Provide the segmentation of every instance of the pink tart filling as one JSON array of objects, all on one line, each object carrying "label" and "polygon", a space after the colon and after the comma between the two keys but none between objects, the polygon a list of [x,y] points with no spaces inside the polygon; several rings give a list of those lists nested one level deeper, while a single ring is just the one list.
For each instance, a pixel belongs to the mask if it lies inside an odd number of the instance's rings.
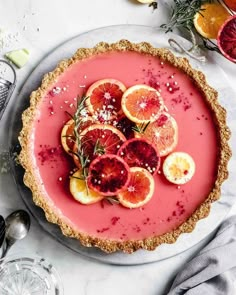
[{"label": "pink tart filling", "polygon": [[[134,52],[120,52],[114,51],[109,53],[103,53],[76,63],[69,67],[58,79],[56,83],[44,97],[40,103],[32,132],[31,157],[35,159],[35,168],[37,172],[38,181],[41,185],[44,197],[50,201],[54,209],[60,217],[77,231],[96,237],[124,241],[132,239],[140,239],[164,234],[176,228],[188,219],[209,194],[215,184],[218,161],[217,131],[214,122],[214,117],[205,101],[204,96],[189,77],[185,73],[166,62],[155,57]],[[129,209],[117,204],[112,205],[105,201],[99,202],[88,206],[80,204],[73,199],[69,190],[69,180],[68,176],[74,166],[72,158],[63,150],[60,141],[61,129],[70,118],[66,112],[75,113],[76,96],[84,94],[90,85],[99,79],[112,78],[123,82],[127,88],[137,84],[146,84],[160,91],[168,111],[175,119],[179,127],[178,144],[175,151],[182,151],[188,153],[194,159],[196,166],[195,174],[189,183],[178,186],[167,181],[160,170],[155,174],[155,193],[151,200],[143,207],[136,209]]]}]

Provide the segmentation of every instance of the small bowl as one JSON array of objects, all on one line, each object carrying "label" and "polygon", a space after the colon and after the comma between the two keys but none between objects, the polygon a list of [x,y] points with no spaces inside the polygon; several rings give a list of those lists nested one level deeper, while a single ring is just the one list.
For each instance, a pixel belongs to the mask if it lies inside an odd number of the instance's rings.
[{"label": "small bowl", "polygon": [[43,258],[37,257],[8,257],[0,261],[0,295],[28,295],[32,294],[37,295],[63,295],[63,289],[62,285],[61,280],[57,272],[53,266]]}]

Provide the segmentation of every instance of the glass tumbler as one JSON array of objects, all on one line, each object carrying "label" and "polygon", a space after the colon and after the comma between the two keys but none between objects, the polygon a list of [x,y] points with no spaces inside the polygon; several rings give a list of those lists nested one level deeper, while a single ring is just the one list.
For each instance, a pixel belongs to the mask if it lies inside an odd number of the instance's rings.
[{"label": "glass tumbler", "polygon": [[12,258],[8,258],[0,261],[0,294],[3,295],[63,295],[63,289],[61,281],[59,276],[54,267],[43,258],[37,257],[16,257]]}]

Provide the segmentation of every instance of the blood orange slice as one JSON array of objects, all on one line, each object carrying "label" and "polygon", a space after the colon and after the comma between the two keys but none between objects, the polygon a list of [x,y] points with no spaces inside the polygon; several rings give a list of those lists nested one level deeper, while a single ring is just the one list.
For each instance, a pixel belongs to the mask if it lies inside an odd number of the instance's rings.
[{"label": "blood orange slice", "polygon": [[[62,146],[67,153],[70,154],[73,149],[75,143],[74,126],[75,126],[74,121],[72,118],[71,120],[67,121],[65,125],[63,127],[61,133],[61,142]],[[87,116],[85,120],[85,118],[80,120],[80,124],[78,130],[79,133],[92,124],[93,124],[93,120],[91,116]]]},{"label": "blood orange slice", "polygon": [[138,167],[133,167],[131,168],[130,169],[130,180],[128,184],[127,188],[118,194],[118,199],[121,204],[126,207],[131,208],[137,208],[142,206],[146,204],[152,198],[154,191],[154,180],[152,175],[145,169]]},{"label": "blood orange slice", "polygon": [[61,133],[61,143],[64,150],[69,154],[73,150],[74,142],[75,144],[74,129],[74,120],[72,119],[67,122],[66,123],[63,127]]},{"label": "blood orange slice", "polygon": [[236,15],[234,15],[234,16],[228,19],[223,25],[220,30],[217,38],[217,42],[221,52],[226,58],[233,62],[236,62]]},{"label": "blood orange slice", "polygon": [[[117,129],[111,125],[101,124],[94,124],[84,129],[80,136],[80,140],[84,155],[89,157],[89,161],[91,161],[98,156],[109,153],[110,154],[116,154],[120,147],[126,140],[125,136]],[[78,149],[76,144],[73,149],[74,154],[73,155],[76,166],[80,168],[80,164],[78,161]]]},{"label": "blood orange slice", "polygon": [[86,184],[85,180],[83,180],[82,176],[80,171],[78,169],[70,178],[70,191],[75,200],[83,204],[85,204],[87,205],[95,203],[101,201],[104,197],[102,196],[98,193],[87,187]]},{"label": "blood orange slice", "polygon": [[168,114],[166,113],[162,113],[158,119],[154,122],[149,124],[146,129],[144,133],[139,133],[135,132],[135,137],[140,138],[145,138],[149,140],[156,147],[158,152],[161,157],[167,155],[173,151],[177,145],[178,139],[178,127],[176,122],[174,118]]},{"label": "blood orange slice", "polygon": [[236,11],[236,0],[224,0],[224,2],[227,6],[229,8],[235,11]]},{"label": "blood orange slice", "polygon": [[191,180],[195,172],[195,165],[194,161],[190,155],[186,153],[182,152],[175,152],[171,154],[170,154],[165,160],[163,164],[163,172],[168,181],[169,181],[175,184],[184,184]]},{"label": "blood orange slice", "polygon": [[146,85],[136,85],[129,88],[124,92],[121,103],[123,111],[128,118],[132,121],[136,123],[143,123],[152,122],[156,120],[164,109],[164,104],[159,92],[155,89]]},{"label": "blood orange slice", "polygon": [[124,159],[127,164],[131,167],[141,167],[147,169],[150,173],[154,174],[158,171],[160,164],[160,158],[155,147],[145,139],[138,138],[134,138],[125,142],[121,147],[118,152],[118,155]]},{"label": "blood orange slice", "polygon": [[131,121],[124,115],[120,117],[116,120],[116,122],[115,127],[123,133],[127,139],[133,138],[134,136],[133,126],[134,127],[135,127],[135,123]]},{"label": "blood orange slice", "polygon": [[116,155],[107,154],[107,155],[100,156],[93,160],[89,168],[88,184],[90,188],[104,196],[110,196],[115,195],[125,189],[129,181],[130,177],[130,170],[128,165],[123,159]]},{"label": "blood orange slice", "polygon": [[107,121],[114,116],[121,112],[121,99],[123,94],[126,89],[125,85],[121,82],[117,80],[113,79],[104,79],[96,82],[91,85],[88,89],[86,93],[87,98],[86,102],[88,109],[93,115],[97,115],[99,121],[101,121],[100,117],[104,117],[104,120]]}]

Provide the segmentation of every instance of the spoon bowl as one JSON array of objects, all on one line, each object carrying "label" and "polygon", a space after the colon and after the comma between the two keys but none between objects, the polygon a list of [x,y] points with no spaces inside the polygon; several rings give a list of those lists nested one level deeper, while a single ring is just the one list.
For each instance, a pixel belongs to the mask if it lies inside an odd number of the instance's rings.
[{"label": "spoon bowl", "polygon": [[22,239],[26,237],[30,228],[30,217],[28,213],[26,211],[22,210],[17,210],[10,214],[5,220],[6,225],[5,240],[6,244],[2,254],[1,258],[5,257],[7,253],[12,246],[15,242]]}]

